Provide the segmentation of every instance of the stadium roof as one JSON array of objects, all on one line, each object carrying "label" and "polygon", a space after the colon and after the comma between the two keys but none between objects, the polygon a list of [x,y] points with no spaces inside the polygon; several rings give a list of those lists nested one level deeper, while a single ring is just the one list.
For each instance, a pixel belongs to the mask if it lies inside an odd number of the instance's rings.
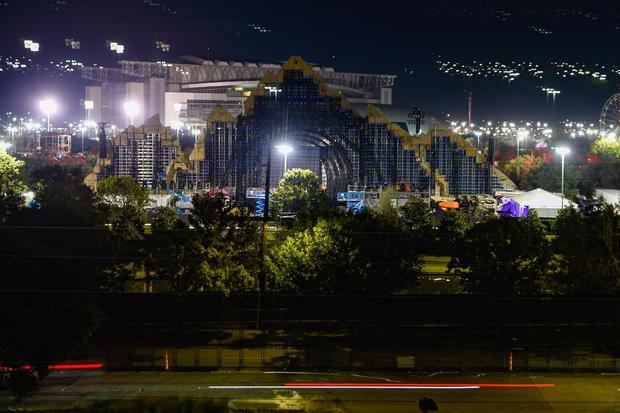
[{"label": "stadium roof", "polygon": [[[192,83],[255,80],[261,80],[265,74],[276,72],[283,66],[279,63],[260,63],[248,61],[241,61],[206,59],[186,55],[183,59],[192,63],[151,62],[123,60],[119,62],[121,68],[86,67],[82,68],[82,75],[85,79],[103,82],[119,82],[134,81],[149,78],[165,78],[169,83],[188,84]],[[379,95],[381,88],[389,88],[393,87],[396,76],[392,75],[336,72],[332,67],[313,66],[313,68],[327,83],[344,87],[369,91],[375,95]]]}]

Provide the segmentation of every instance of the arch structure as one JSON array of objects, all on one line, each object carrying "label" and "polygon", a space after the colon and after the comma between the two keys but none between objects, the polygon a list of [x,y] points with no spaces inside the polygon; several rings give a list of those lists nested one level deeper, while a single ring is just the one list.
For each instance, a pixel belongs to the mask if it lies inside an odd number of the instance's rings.
[{"label": "arch structure", "polygon": [[[243,114],[234,116],[221,106],[216,106],[210,114],[187,161],[181,154],[167,161],[161,175],[168,187],[177,189],[225,191],[242,203],[251,192],[277,185],[285,170],[287,161],[276,147],[291,146],[287,167],[304,167],[315,171],[335,200],[337,191],[371,191],[384,186],[395,186],[401,191],[444,196],[474,195],[493,192],[511,184],[467,141],[440,122],[429,118],[420,123],[420,110],[408,114],[409,119],[398,118],[394,107],[377,105],[353,106],[340,92],[329,87],[319,73],[298,56],[293,56],[275,72],[266,73],[245,101]],[[416,121],[416,128],[410,128],[413,117]]]}]

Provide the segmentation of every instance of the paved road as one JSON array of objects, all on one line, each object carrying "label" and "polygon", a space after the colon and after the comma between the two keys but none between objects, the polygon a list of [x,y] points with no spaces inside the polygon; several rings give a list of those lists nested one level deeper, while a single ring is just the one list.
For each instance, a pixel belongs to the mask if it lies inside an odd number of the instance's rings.
[{"label": "paved road", "polygon": [[[590,374],[479,374],[447,373],[428,375],[385,374],[319,373],[301,372],[284,374],[275,372],[239,371],[216,371],[212,372],[57,372],[45,380],[42,390],[37,396],[18,405],[12,402],[7,395],[0,394],[0,408],[19,407],[28,409],[68,407],[103,399],[121,399],[141,397],[178,397],[250,400],[266,399],[303,405],[313,411],[336,412],[378,412],[418,412],[417,401],[423,397],[435,398],[441,412],[584,412],[620,412],[620,375]],[[308,383],[309,387],[346,383],[352,387],[364,384],[379,388],[310,388],[278,388],[286,383]],[[439,385],[448,389],[417,388],[399,389],[389,388],[413,385]],[[547,387],[483,387],[487,385],[507,385],[554,385]]]}]

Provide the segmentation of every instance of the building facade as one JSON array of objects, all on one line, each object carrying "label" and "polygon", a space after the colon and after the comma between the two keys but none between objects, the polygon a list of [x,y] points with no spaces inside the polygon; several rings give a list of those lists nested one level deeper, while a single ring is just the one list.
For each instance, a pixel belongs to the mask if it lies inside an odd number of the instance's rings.
[{"label": "building facade", "polygon": [[[91,82],[85,89],[85,99],[95,103],[91,113],[92,120],[116,126],[119,130],[128,127],[129,118],[123,111],[123,103],[127,101],[135,102],[140,110],[134,117],[134,124],[139,125],[148,118],[158,113],[164,126],[176,126],[180,124],[203,126],[214,108],[221,106],[234,116],[242,114],[244,110],[244,102],[265,75],[274,73],[281,69],[282,64],[208,59],[186,56],[178,63],[127,61],[119,62],[121,68],[105,68],[87,67],[82,69],[83,78]],[[312,66],[312,70],[321,75],[330,86],[349,98],[351,102],[391,104],[392,92],[395,76],[337,72],[332,67]]]},{"label": "building facade", "polygon": [[85,178],[85,183],[95,189],[97,181],[108,176],[129,176],[145,187],[154,190],[167,188],[167,175],[171,169],[176,166],[178,162],[183,162],[181,148],[178,141],[173,135],[170,129],[161,124],[158,116],[154,116],[139,127],[130,126],[107,142],[105,132],[100,130],[100,151],[97,163],[92,172]]},{"label": "building facade", "polygon": [[[315,171],[333,199],[343,191],[355,190],[370,191],[389,186],[421,196],[455,196],[491,193],[511,184],[494,169],[493,164],[467,141],[434,118],[420,116],[419,111],[403,111],[390,105],[351,103],[341,90],[332,88],[322,77],[320,72],[297,56],[293,56],[276,71],[266,73],[243,102],[243,113],[236,114],[220,104],[212,107],[187,162],[175,141],[149,131],[149,120],[142,129],[130,127],[114,139],[109,173],[116,175],[129,175],[150,188],[223,191],[243,203],[249,193],[256,193],[259,188],[276,187],[284,172],[283,156],[276,148],[284,143],[293,149],[287,158],[287,168],[301,167]],[[170,128],[159,125],[163,129],[169,134]]]}]

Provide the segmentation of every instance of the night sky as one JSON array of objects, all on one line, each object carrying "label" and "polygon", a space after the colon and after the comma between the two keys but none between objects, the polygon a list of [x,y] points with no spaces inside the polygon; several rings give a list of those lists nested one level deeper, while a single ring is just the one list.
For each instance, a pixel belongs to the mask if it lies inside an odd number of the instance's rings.
[{"label": "night sky", "polygon": [[[620,65],[620,3],[604,2],[529,1],[500,1],[356,2],[290,1],[286,2],[157,0],[94,1],[87,0],[0,0],[0,56],[28,56],[21,43],[27,37],[41,43],[41,50],[34,58],[35,65],[73,58],[87,65],[96,64],[113,66],[118,57],[106,49],[106,40],[121,41],[127,49],[122,59],[173,61],[181,55],[280,62],[295,53],[314,63],[332,66],[338,71],[397,74],[394,102],[406,106],[423,106],[427,112],[439,115],[450,113],[461,120],[465,117],[467,95],[471,92],[474,98],[474,119],[545,119],[569,117],[576,120],[596,120],[605,99],[618,90],[620,76],[610,76],[606,82],[595,82],[589,77],[564,79],[547,73],[546,66],[553,62],[577,62],[588,65]],[[79,100],[83,92],[83,83],[76,73],[62,76],[52,72],[39,71],[25,74],[4,70],[0,75],[0,110],[36,110],[36,101],[43,95],[54,95],[63,103],[65,118],[80,115]],[[498,78],[469,78],[447,75],[437,69],[437,59],[466,63],[528,61],[545,66],[545,80],[521,78],[509,83]],[[539,86],[551,86],[562,90],[554,114]],[[156,39],[170,43],[171,51],[164,55],[155,48]],[[72,50],[65,46],[65,37],[81,41],[81,50]]]}]

